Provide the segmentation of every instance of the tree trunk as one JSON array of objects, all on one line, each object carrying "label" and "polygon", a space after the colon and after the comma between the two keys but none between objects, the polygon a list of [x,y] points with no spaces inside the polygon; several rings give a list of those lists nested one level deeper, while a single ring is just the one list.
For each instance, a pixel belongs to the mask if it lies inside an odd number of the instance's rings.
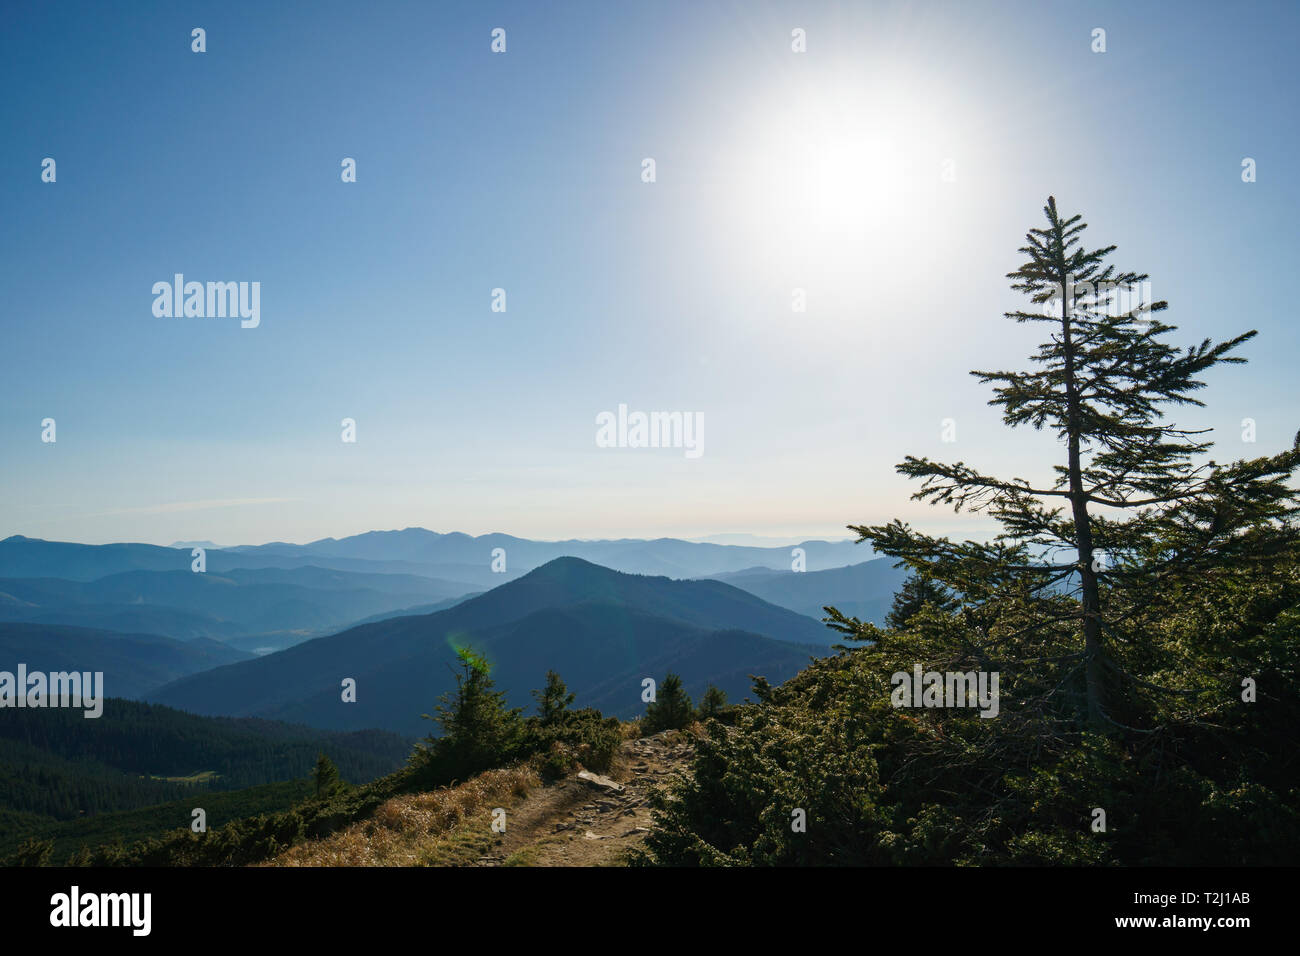
[{"label": "tree trunk", "polygon": [[1102,644],[1098,579],[1093,566],[1093,539],[1081,474],[1079,397],[1076,383],[1070,319],[1073,304],[1069,294],[1069,281],[1062,262],[1062,324],[1067,404],[1068,468],[1070,497],[1081,578],[1083,627],[1085,643],[1085,674],[1088,723],[1095,727],[1103,727],[1107,703],[1104,685],[1105,675]]}]

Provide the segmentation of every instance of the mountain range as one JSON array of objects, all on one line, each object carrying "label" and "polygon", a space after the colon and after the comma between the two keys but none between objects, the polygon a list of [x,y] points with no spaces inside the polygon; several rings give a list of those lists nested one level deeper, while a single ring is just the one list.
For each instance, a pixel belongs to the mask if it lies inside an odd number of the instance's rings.
[{"label": "mountain range", "polygon": [[[104,671],[113,696],[153,700],[200,714],[264,717],[335,729],[383,728],[410,735],[432,729],[420,719],[453,684],[454,648],[469,643],[492,659],[500,686],[515,706],[529,706],[548,669],[559,671],[584,705],[626,717],[642,712],[641,681],[676,671],[696,697],[712,682],[736,699],[748,693],[754,673],[779,683],[839,637],[819,622],[827,605],[879,624],[904,573],[847,542],[807,542],[801,546],[808,571],[791,570],[793,548],[687,542],[679,539],[539,542],[503,535],[443,534],[408,528],[299,545],[280,543],[206,550],[204,573],[191,571],[191,550],[140,544],[83,545],[14,536],[0,541],[0,666]],[[341,681],[357,680],[357,702],[341,702]],[[508,570],[492,571],[494,548]],[[670,568],[669,575],[627,569]]]},{"label": "mountain range", "polygon": [[[671,538],[647,539],[536,541],[498,533],[473,536],[457,532],[439,533],[420,528],[374,531],[340,539],[326,538],[305,544],[273,543],[208,550],[206,558],[209,573],[248,568],[315,566],[353,572],[406,573],[468,583],[478,588],[492,587],[558,557],[578,557],[622,572],[680,577],[700,577],[757,567],[790,570],[795,547],[802,549],[806,568],[815,571],[844,566],[871,556],[870,550],[849,541],[807,541],[795,546],[763,547],[688,541]],[[47,541],[15,535],[0,541],[0,577],[53,577],[85,581],[128,570],[189,570],[191,550],[140,544],[89,545]],[[506,571],[493,571],[493,554],[498,548],[504,552]]]},{"label": "mountain range", "polygon": [[[305,545],[277,543],[206,550],[204,574],[191,571],[191,545],[204,548],[208,542],[177,542],[186,548],[131,543],[90,545],[13,536],[0,541],[0,620],[163,635],[182,641],[208,637],[252,653],[265,653],[377,619],[434,611],[512,580],[559,556],[579,557],[621,572],[691,578],[736,576],[733,582],[782,605],[820,618],[820,600],[857,601],[858,591],[822,592],[817,576],[868,554],[847,542],[806,542],[800,546],[808,580],[801,586],[791,583],[794,548],[745,546],[669,539],[642,540],[538,542],[507,535],[440,534],[417,528],[318,540]],[[845,588],[856,587],[850,580],[836,581]]]},{"label": "mountain range", "polygon": [[[576,706],[595,706],[612,715],[630,717],[644,711],[643,679],[661,680],[669,670],[681,675],[688,690],[697,696],[712,682],[737,700],[750,690],[750,674],[780,682],[804,666],[812,655],[824,654],[835,635],[813,619],[776,606],[723,582],[623,574],[576,558],[558,558],[516,580],[434,614],[392,618],[299,644],[277,653],[182,678],[148,695],[148,699],[201,714],[256,716],[342,730],[376,727],[410,735],[433,730],[421,718],[454,683],[455,649],[470,644],[492,662],[494,679],[514,706],[530,706],[530,691],[543,685],[547,669],[559,672],[577,696]],[[341,688],[346,677],[356,681],[356,702],[343,702]]]}]

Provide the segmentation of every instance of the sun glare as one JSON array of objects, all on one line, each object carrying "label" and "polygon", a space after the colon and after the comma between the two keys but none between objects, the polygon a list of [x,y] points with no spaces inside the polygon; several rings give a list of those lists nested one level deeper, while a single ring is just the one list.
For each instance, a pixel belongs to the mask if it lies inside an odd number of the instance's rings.
[{"label": "sun glare", "polygon": [[728,200],[747,248],[739,252],[753,267],[840,269],[916,230],[941,188],[944,164],[950,154],[952,123],[936,106],[936,97],[922,95],[899,77],[886,83],[868,77],[846,85],[842,77],[800,84],[795,94],[759,98],[749,115],[736,125],[731,144],[733,168],[739,171]]}]

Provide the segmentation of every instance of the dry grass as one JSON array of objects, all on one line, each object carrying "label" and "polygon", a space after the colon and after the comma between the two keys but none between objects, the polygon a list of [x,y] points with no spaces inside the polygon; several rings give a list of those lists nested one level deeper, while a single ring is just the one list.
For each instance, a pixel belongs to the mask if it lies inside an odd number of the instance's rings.
[{"label": "dry grass", "polygon": [[549,845],[561,843],[563,839],[556,837],[549,837],[542,839],[511,854],[500,864],[504,867],[532,867],[545,848]]},{"label": "dry grass", "polygon": [[359,822],[329,836],[295,846],[262,866],[402,866],[463,865],[474,861],[497,837],[491,830],[492,810],[497,807],[510,808],[541,782],[536,772],[527,765],[485,772],[458,786],[419,794],[396,797],[382,804],[369,819]]},{"label": "dry grass", "polygon": [[687,743],[692,743],[698,738],[706,735],[706,729],[703,724],[698,721],[694,721],[682,729],[667,730],[660,733],[660,737],[665,744],[671,746],[676,746]]}]

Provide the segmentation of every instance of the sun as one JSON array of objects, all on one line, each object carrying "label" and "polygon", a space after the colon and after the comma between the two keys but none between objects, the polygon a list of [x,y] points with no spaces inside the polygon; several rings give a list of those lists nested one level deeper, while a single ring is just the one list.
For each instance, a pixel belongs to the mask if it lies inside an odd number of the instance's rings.
[{"label": "sun", "polygon": [[952,124],[945,112],[945,101],[917,88],[900,76],[883,76],[878,72],[803,78],[755,97],[752,108],[730,127],[727,154],[733,177],[725,202],[743,246],[735,252],[759,269],[848,269],[905,235],[913,236],[941,186],[941,170],[949,152]]},{"label": "sun", "polygon": [[776,138],[761,151],[764,179],[761,199],[775,225],[826,240],[843,240],[869,228],[871,223],[888,215],[904,181],[905,170],[890,129],[868,126],[859,119],[848,117],[833,120],[806,117],[797,132]]}]

